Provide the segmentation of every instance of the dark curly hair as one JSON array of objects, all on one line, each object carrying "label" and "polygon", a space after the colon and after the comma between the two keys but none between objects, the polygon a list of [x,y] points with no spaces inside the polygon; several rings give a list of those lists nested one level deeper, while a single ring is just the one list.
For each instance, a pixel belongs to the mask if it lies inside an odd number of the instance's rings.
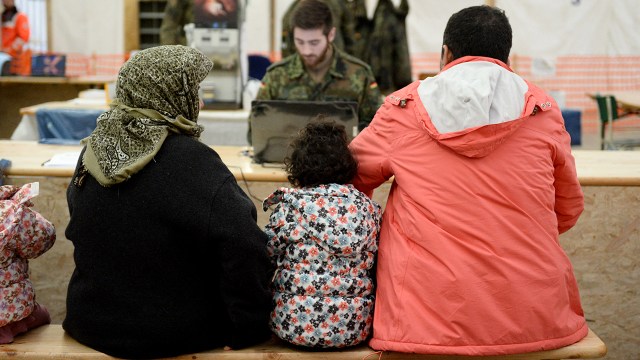
[{"label": "dark curly hair", "polygon": [[303,0],[296,5],[293,11],[290,21],[290,28],[293,29],[296,27],[305,30],[313,30],[321,28],[323,29],[323,34],[327,36],[333,27],[333,20],[330,7],[323,1],[317,0]]},{"label": "dark curly hair", "polygon": [[319,185],[332,183],[343,184],[349,183],[355,175],[357,170],[357,163],[348,147],[348,140],[344,126],[333,121],[326,121],[322,117],[318,117],[299,132],[298,136],[291,143],[292,152],[284,159],[289,182],[296,187],[311,187]]},{"label": "dark curly hair", "polygon": [[485,5],[467,7],[461,10],[450,17],[445,28],[443,39],[443,44],[448,46],[453,55],[453,60],[466,56],[483,56],[497,59],[507,64],[512,42],[512,29],[508,19],[503,10]]}]

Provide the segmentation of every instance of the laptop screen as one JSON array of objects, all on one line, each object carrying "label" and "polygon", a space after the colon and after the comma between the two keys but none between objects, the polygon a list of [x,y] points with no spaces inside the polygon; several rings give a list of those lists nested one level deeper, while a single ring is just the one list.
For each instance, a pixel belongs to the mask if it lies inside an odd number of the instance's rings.
[{"label": "laptop screen", "polygon": [[333,120],[337,123],[344,125],[349,139],[350,140],[358,134],[358,106],[357,102],[337,101],[300,101],[278,100],[254,100],[250,115],[250,137],[254,152],[254,163],[282,163],[289,152],[289,144],[306,124],[321,115],[327,120]]}]

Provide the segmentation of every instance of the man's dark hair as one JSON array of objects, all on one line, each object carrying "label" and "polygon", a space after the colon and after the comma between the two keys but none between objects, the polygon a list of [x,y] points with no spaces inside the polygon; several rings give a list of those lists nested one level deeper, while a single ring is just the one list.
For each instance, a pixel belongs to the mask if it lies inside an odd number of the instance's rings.
[{"label": "man's dark hair", "polygon": [[453,56],[453,60],[466,56],[482,56],[497,59],[507,64],[512,42],[512,30],[504,11],[498,8],[483,5],[465,8],[454,14],[449,19],[444,32],[443,45],[446,45]]},{"label": "man's dark hair", "polygon": [[290,25],[292,30],[296,27],[305,30],[312,30],[322,28],[324,35],[328,35],[333,26],[333,20],[331,10],[325,2],[318,0],[301,0],[295,7],[291,19],[291,23]]},{"label": "man's dark hair", "polygon": [[294,150],[284,161],[288,175],[288,179],[293,186],[300,187],[311,187],[319,185],[332,183],[343,184],[350,183],[357,171],[357,163],[348,146],[348,140],[344,126],[333,121],[327,121],[320,117],[309,123],[300,131],[297,138],[293,140],[290,146]]}]

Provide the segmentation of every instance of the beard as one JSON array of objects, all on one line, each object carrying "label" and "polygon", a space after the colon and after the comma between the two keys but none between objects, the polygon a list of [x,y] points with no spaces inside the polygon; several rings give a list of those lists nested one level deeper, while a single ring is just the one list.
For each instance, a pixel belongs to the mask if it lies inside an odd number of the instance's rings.
[{"label": "beard", "polygon": [[326,46],[320,55],[315,55],[306,57],[302,57],[303,60],[306,68],[311,70],[315,68],[326,60],[331,45],[328,41]]}]

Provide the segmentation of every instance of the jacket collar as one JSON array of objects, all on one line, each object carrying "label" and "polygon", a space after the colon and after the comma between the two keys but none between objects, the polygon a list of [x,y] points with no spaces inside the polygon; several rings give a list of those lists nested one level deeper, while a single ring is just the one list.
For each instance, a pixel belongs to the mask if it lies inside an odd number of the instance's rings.
[{"label": "jacket collar", "polygon": [[477,61],[481,61],[493,63],[498,65],[506,69],[511,72],[514,72],[508,65],[501,61],[497,59],[487,57],[477,56],[464,56],[448,63],[440,72],[446,71],[448,69],[456,65],[463,63]]}]

